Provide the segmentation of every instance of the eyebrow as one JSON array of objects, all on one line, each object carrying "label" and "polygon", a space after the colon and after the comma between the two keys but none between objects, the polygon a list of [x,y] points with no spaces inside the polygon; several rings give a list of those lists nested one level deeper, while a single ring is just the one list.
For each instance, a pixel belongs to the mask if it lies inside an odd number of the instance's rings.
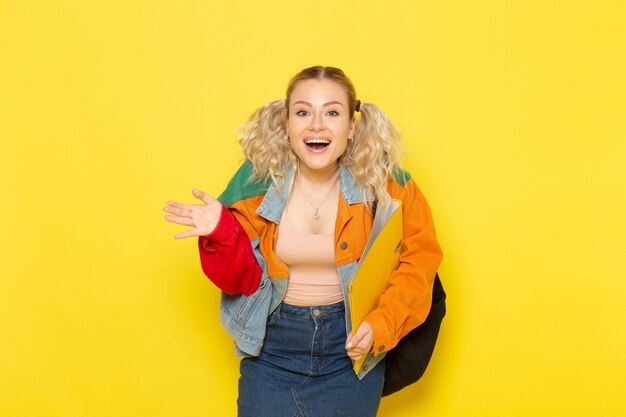
[{"label": "eyebrow", "polygon": [[[323,106],[324,107],[336,104],[343,106],[343,105],[341,102],[337,101],[329,101],[331,102],[324,103]],[[303,100],[300,100],[295,102],[291,105],[304,104],[309,106],[313,106],[308,102]]]}]

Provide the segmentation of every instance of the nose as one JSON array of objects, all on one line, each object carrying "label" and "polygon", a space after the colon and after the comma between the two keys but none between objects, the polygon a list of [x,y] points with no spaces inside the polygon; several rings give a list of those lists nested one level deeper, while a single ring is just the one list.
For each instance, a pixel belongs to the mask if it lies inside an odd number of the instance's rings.
[{"label": "nose", "polygon": [[322,112],[315,112],[312,116],[310,120],[309,130],[318,131],[324,129],[323,114]]}]

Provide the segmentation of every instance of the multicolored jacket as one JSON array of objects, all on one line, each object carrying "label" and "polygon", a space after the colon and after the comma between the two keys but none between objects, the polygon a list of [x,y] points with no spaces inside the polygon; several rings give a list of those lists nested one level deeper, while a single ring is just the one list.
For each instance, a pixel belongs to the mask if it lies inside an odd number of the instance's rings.
[{"label": "multicolored jacket", "polygon": [[[218,199],[224,206],[218,225],[212,233],[199,239],[201,263],[205,273],[222,291],[220,319],[225,329],[235,340],[238,356],[259,356],[264,339],[266,319],[283,300],[287,289],[288,268],[275,253],[279,222],[286,203],[286,198],[292,173],[288,172],[284,187],[280,191],[270,182],[251,182],[252,166],[249,160],[242,165]],[[431,213],[427,201],[407,172],[398,170],[388,183],[387,190],[392,198],[401,200],[403,211],[403,245],[398,269],[389,277],[389,288],[381,295],[378,307],[365,318],[374,332],[374,345],[359,375],[360,379],[383,358],[386,351],[394,347],[402,337],[425,320],[430,309],[434,278],[442,258],[442,252],[437,241]],[[335,230],[335,255],[337,268],[343,285],[345,303],[349,303],[346,290],[348,282],[362,254],[372,227],[373,219],[370,202],[365,201],[347,168],[339,167],[340,192]],[[349,305],[346,305],[347,335],[350,331]]]}]

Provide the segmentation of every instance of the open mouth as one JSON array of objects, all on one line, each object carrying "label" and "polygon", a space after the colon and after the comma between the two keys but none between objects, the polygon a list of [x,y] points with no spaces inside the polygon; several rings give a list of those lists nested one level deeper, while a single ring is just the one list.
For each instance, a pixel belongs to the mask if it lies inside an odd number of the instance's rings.
[{"label": "open mouth", "polygon": [[305,143],[308,148],[318,151],[326,148],[330,144],[330,140],[326,139],[318,138],[311,138],[313,139],[309,139],[305,140]]}]

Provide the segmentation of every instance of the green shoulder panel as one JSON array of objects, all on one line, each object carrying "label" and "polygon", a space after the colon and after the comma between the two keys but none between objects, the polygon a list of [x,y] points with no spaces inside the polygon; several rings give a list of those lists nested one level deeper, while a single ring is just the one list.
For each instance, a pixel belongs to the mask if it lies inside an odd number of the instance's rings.
[{"label": "green shoulder panel", "polygon": [[271,180],[263,181],[257,181],[251,180],[253,172],[253,167],[250,161],[245,161],[238,170],[228,184],[225,190],[218,198],[219,201],[227,207],[232,206],[235,202],[249,198],[258,196],[266,193],[271,183]]},{"label": "green shoulder panel", "polygon": [[410,173],[398,167],[395,167],[393,171],[393,176],[395,180],[400,186],[404,187],[407,182],[411,179]]}]

